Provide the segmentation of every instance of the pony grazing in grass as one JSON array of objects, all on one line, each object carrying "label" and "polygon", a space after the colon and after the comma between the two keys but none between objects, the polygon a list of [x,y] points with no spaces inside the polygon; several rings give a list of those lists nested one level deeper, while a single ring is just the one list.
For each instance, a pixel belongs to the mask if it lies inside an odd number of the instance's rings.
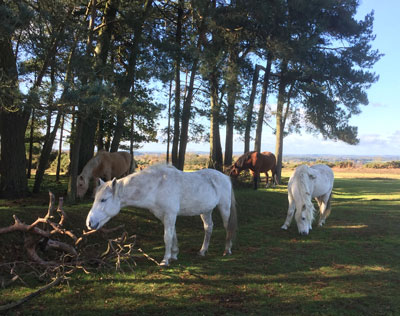
[{"label": "pony grazing in grass", "polygon": [[289,204],[287,217],[281,229],[287,230],[292,220],[294,213],[300,235],[307,235],[312,228],[312,222],[314,218],[314,214],[315,210],[312,202],[312,198],[315,198],[319,206],[320,213],[319,226],[322,226],[325,222],[331,211],[331,201],[334,178],[333,171],[328,166],[320,164],[309,167],[306,165],[301,165],[296,168],[289,180],[288,187],[288,196]]},{"label": "pony grazing in grass", "polygon": [[234,194],[230,178],[222,173],[213,169],[204,169],[199,171],[186,173],[168,165],[156,165],[118,180],[114,179],[106,183],[101,181],[96,193],[93,205],[87,217],[86,224],[89,229],[98,229],[119,212],[122,207],[131,206],[147,209],[164,223],[164,231],[165,253],[161,265],[168,265],[171,260],[176,260],[179,251],[175,225],[177,215],[184,215],[189,216],[200,215],[204,225],[205,235],[199,254],[203,257],[208,249],[213,228],[212,213],[213,209],[218,206],[226,232],[225,250],[224,255],[231,254],[232,239],[237,227],[237,220]]},{"label": "pony grazing in grass", "polygon": [[90,159],[83,169],[81,173],[77,178],[77,196],[81,198],[85,195],[89,187],[90,180],[95,178],[95,185],[97,185],[99,177],[107,181],[115,177],[119,178],[123,176],[128,175],[131,171],[131,166],[133,167],[132,157],[129,153],[125,152],[112,152],[100,151],[91,159]]},{"label": "pony grazing in grass", "polygon": [[253,152],[248,152],[239,157],[235,163],[229,168],[229,175],[235,177],[239,175],[241,171],[250,169],[253,176],[254,186],[255,191],[257,188],[257,183],[261,173],[265,173],[266,179],[266,187],[270,186],[269,185],[269,181],[268,170],[272,172],[271,178],[274,186],[277,184],[276,171],[276,160],[275,155],[270,152],[265,152],[259,153],[255,151],[251,151]]}]

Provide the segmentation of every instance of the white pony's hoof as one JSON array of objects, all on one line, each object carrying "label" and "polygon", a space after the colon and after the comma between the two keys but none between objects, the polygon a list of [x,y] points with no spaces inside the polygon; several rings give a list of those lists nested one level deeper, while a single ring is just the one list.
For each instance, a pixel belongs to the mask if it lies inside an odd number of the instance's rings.
[{"label": "white pony's hoof", "polygon": [[206,251],[204,251],[200,250],[198,253],[199,256],[204,257],[206,253]]},{"label": "white pony's hoof", "polygon": [[231,255],[233,253],[229,250],[225,250],[223,254],[223,256]]},{"label": "white pony's hoof", "polygon": [[167,267],[169,264],[168,260],[163,259],[159,265],[162,267]]},{"label": "white pony's hoof", "polygon": [[288,228],[288,226],[284,224],[284,225],[281,226],[282,231],[283,230],[287,230]]}]

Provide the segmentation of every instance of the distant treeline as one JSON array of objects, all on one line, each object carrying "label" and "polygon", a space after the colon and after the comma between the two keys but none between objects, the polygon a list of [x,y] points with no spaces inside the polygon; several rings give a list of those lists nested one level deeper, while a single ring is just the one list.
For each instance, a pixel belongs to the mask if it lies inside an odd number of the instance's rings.
[{"label": "distant treeline", "polygon": [[[353,168],[360,167],[376,169],[387,169],[400,168],[400,160],[388,161],[383,161],[361,162],[358,160],[345,160],[331,161],[314,159],[316,160],[300,160],[296,159],[292,161],[288,160],[283,163],[283,168],[294,168],[302,164],[325,164],[333,168]],[[208,158],[209,158],[208,154],[187,153],[186,155],[185,170],[197,170],[207,168]],[[153,164],[157,164],[166,163],[166,155],[157,153],[148,153],[144,154],[137,154],[135,158],[138,168],[144,168]],[[48,166],[47,172],[54,173],[56,169],[57,156],[57,152],[53,151]],[[65,174],[68,170],[69,162],[69,156],[67,153],[63,152],[61,159],[61,172]],[[33,164],[33,168],[36,168],[37,158],[34,155]],[[233,155],[233,162],[240,156],[238,155]]]},{"label": "distant treeline", "polygon": [[[307,163],[314,164],[325,164],[331,167],[331,168],[335,167],[340,168],[353,168],[360,167],[376,169],[387,169],[400,168],[400,161],[391,161],[383,162],[377,161],[364,163],[360,163],[359,161],[348,160],[342,161],[333,161],[318,160]],[[285,162],[283,167],[290,168],[294,168],[307,162]]]}]

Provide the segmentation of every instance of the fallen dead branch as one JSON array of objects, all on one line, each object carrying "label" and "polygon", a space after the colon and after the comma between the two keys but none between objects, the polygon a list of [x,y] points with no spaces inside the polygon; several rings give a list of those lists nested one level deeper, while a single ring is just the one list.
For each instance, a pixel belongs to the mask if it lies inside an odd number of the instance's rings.
[{"label": "fallen dead branch", "polygon": [[52,282],[44,286],[38,290],[19,300],[5,305],[1,305],[0,308],[0,312],[3,312],[9,310],[18,306],[22,304],[39,295],[49,289],[59,284],[63,281],[64,277],[62,274],[61,276],[57,276]]},{"label": "fallen dead branch", "polygon": [[[24,286],[28,286],[24,280],[24,275],[32,274],[41,280],[53,279],[53,281],[37,291],[18,301],[0,307],[0,311],[4,311],[20,305],[43,292],[66,280],[67,276],[79,270],[88,273],[95,268],[113,267],[117,270],[123,272],[122,263],[132,271],[136,265],[133,254],[136,241],[136,235],[129,236],[125,230],[120,237],[110,239],[107,235],[124,229],[124,224],[110,229],[103,228],[97,231],[83,231],[79,237],[64,226],[68,219],[63,207],[63,198],[59,199],[58,206],[55,208],[55,196],[49,191],[49,205],[46,215],[38,218],[31,224],[24,223],[14,214],[14,223],[7,227],[0,228],[0,234],[23,232],[23,249],[31,261],[14,261],[0,264],[2,270],[9,269],[9,279],[0,278],[0,286],[4,288],[16,282],[21,282]],[[106,240],[107,249],[105,252],[103,246],[99,244],[88,243],[88,235],[98,234]],[[54,219],[57,211],[59,220]],[[22,248],[15,245],[16,250]]]}]

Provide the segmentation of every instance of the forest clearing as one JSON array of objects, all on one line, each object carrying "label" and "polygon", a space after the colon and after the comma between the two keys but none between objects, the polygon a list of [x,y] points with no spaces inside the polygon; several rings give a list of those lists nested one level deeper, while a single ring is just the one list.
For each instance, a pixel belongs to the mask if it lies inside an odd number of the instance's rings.
[{"label": "forest clearing", "polygon": [[[332,213],[323,227],[314,226],[309,236],[300,236],[294,221],[286,232],[280,229],[287,212],[287,181],[291,170],[283,171],[283,184],[275,188],[253,190],[250,183],[235,186],[238,209],[239,230],[230,256],[222,256],[225,233],[218,213],[214,212],[214,231],[208,254],[203,258],[197,255],[204,234],[200,217],[177,217],[177,232],[180,248],[179,260],[162,269],[150,258],[160,262],[164,249],[161,222],[145,210],[126,208],[106,225],[111,228],[123,224],[129,235],[136,235],[136,243],[132,253],[135,264],[131,270],[123,262],[120,271],[116,271],[114,266],[100,268],[90,267],[88,275],[81,270],[70,275],[63,282],[11,312],[47,315],[62,314],[104,315],[147,314],[176,315],[202,314],[259,315],[394,315],[400,313],[400,301],[398,295],[400,288],[399,224],[400,174],[391,170],[382,170],[369,173],[355,169],[351,172],[336,169]],[[1,201],[0,227],[12,224],[12,215],[16,214],[27,223],[42,215],[47,204],[47,195],[23,200]],[[17,263],[13,271],[21,277],[5,288],[0,289],[1,305],[17,300],[42,287],[48,280],[39,281],[34,272],[23,276],[22,271],[27,269]],[[0,235],[2,250],[1,281],[4,285],[12,276],[4,263],[24,259],[21,242],[21,233]],[[88,199],[82,203],[64,206],[70,222],[68,227],[77,232],[84,228],[86,217],[92,202]],[[102,253],[107,247],[107,239],[94,234],[86,242],[97,246]],[[47,178],[46,183],[51,184],[54,180]],[[115,232],[112,238],[121,233]]]}]

